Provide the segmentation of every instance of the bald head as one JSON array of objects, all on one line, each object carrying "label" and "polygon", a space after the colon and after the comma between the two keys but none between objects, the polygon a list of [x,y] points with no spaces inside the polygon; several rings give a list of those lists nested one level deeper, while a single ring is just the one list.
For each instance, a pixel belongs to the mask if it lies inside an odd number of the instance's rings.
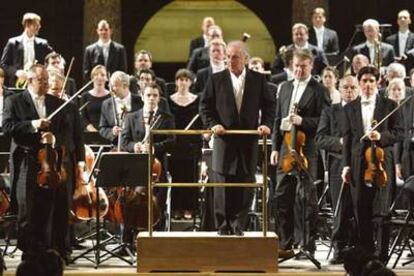
[{"label": "bald head", "polygon": [[241,74],[243,70],[248,59],[248,51],[247,47],[245,43],[241,41],[233,41],[228,44],[226,51],[226,54],[228,63],[228,67],[231,72],[237,76]]}]

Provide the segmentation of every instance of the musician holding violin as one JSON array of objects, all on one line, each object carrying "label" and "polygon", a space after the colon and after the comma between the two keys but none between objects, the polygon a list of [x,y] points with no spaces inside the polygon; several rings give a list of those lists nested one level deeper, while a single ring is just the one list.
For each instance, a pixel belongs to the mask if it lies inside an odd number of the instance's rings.
[{"label": "musician holding violin", "polygon": [[[369,253],[375,254],[383,261],[387,259],[389,237],[388,228],[384,222],[389,214],[391,195],[387,186],[391,181],[393,169],[392,158],[392,145],[402,140],[403,128],[399,112],[390,113],[398,105],[393,101],[378,95],[379,72],[375,67],[367,66],[360,69],[358,76],[361,96],[344,107],[344,114],[343,151],[342,151],[344,166],[342,173],[342,180],[350,185],[352,202],[357,222],[357,231],[358,237],[356,243],[362,247]],[[388,115],[388,119],[383,119]]]},{"label": "musician holding violin", "polygon": [[[72,200],[77,178],[76,176],[83,173],[85,164],[85,150],[80,115],[77,107],[72,101],[61,111],[65,119],[63,131],[64,131],[63,140],[64,154],[62,158],[62,165],[65,170],[67,176],[66,181],[56,189],[55,201],[53,215],[52,224],[54,230],[52,234],[52,245],[54,249],[58,251],[62,258],[69,264],[69,257],[72,251],[71,244],[71,235],[68,223],[70,219],[70,211],[72,208]],[[67,82],[61,72],[56,70],[49,70],[49,89],[48,93],[67,102],[68,98],[64,85]]]},{"label": "musician holding violin", "polygon": [[21,93],[6,98],[3,120],[3,130],[5,134],[11,136],[12,142],[10,151],[11,159],[11,176],[12,184],[15,188],[18,207],[18,232],[17,247],[23,251],[22,259],[32,254],[36,254],[51,247],[51,234],[54,230],[51,226],[51,215],[53,211],[56,191],[53,187],[58,185],[61,178],[58,163],[59,158],[55,152],[61,148],[64,123],[64,116],[60,112],[50,119],[46,118],[62,104],[61,100],[47,93],[48,89],[48,73],[42,65],[36,64],[28,70],[28,89]]},{"label": "musician holding violin", "polygon": [[[164,111],[158,106],[161,96],[161,88],[155,83],[147,86],[143,91],[143,108],[127,115],[125,119],[124,129],[122,129],[122,136],[121,141],[123,149],[133,153],[148,153],[149,149],[149,133],[150,129],[175,129],[175,123],[174,118],[171,114]],[[171,135],[155,135],[154,140],[153,149],[155,156],[162,164],[166,153],[171,151],[175,141],[175,136]],[[165,210],[165,202],[166,196],[165,189],[155,190],[157,201],[163,211]],[[132,238],[133,238],[132,234],[123,241],[134,244]],[[166,180],[164,171],[161,171],[160,181],[165,182]],[[164,221],[161,219],[160,223],[154,228],[161,230],[163,226]]]},{"label": "musician holding violin", "polygon": [[[300,242],[303,249],[312,256],[316,248],[315,243],[316,228],[317,200],[316,187],[313,183],[317,175],[317,152],[314,139],[322,109],[329,103],[328,94],[325,87],[312,78],[311,74],[314,58],[310,50],[304,49],[294,51],[293,58],[293,73],[294,79],[281,84],[277,101],[275,119],[273,129],[272,143],[271,164],[277,167],[277,183],[274,196],[274,206],[275,214],[278,219],[277,228],[280,244],[279,257],[292,257],[294,253],[292,249],[295,242]],[[303,197],[306,197],[306,232],[302,227]],[[306,238],[302,237],[305,231]],[[307,244],[302,244],[304,239]]]}]

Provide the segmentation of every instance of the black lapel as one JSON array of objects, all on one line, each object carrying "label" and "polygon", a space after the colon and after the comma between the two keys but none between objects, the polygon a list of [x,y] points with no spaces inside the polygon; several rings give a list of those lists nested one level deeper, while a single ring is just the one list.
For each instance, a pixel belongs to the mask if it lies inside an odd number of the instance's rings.
[{"label": "black lapel", "polygon": [[108,58],[106,66],[107,68],[111,68],[110,65],[111,65],[115,55],[115,50],[116,50],[113,42],[111,42],[109,48],[108,54]]},{"label": "black lapel", "polygon": [[25,104],[25,107],[26,105],[27,109],[24,109],[31,115],[30,117],[37,119],[39,119],[39,116],[36,109],[30,94],[28,90],[27,90],[22,93],[24,93],[23,96]]},{"label": "black lapel", "polygon": [[228,69],[227,69],[223,75],[225,79],[223,82],[222,81],[224,87],[223,88],[224,93],[226,93],[226,97],[228,97],[232,107],[228,107],[232,109],[236,119],[237,117],[238,119],[238,114],[237,107],[234,94],[234,89],[232,83],[230,72]]},{"label": "black lapel", "polygon": [[16,39],[17,45],[17,51],[18,63],[21,64],[22,68],[24,65],[24,51],[23,40],[23,36],[21,35]]},{"label": "black lapel", "polygon": [[360,53],[366,56],[370,62],[371,63],[372,61],[370,59],[369,49],[365,43],[361,49]]},{"label": "black lapel", "polygon": [[385,109],[384,102],[384,98],[383,98],[378,95],[376,97],[376,101],[374,113],[374,117],[373,115],[374,120],[376,120],[377,124],[384,116]]},{"label": "black lapel", "polygon": [[315,80],[312,79],[314,78],[311,78],[306,87],[299,102],[299,109],[301,109],[305,107],[313,97],[315,92],[314,89]]},{"label": "black lapel", "polygon": [[[397,53],[395,54],[398,56],[402,56],[400,55],[404,53],[399,53],[400,49],[399,51],[399,32],[397,32],[395,42],[394,40],[394,45],[393,45],[396,50]],[[408,41],[409,37],[408,39],[407,37],[407,41],[406,45],[407,47]]]},{"label": "black lapel", "polygon": [[293,89],[294,89],[293,82],[294,81],[288,81],[281,85],[287,86],[286,87],[285,91],[287,92],[285,97],[283,100],[279,95],[279,99],[283,101],[281,105],[282,107],[282,113],[281,113],[283,117],[288,116],[290,111],[289,109],[290,103],[292,99]]},{"label": "black lapel", "polygon": [[364,129],[362,117],[361,103],[361,99],[359,96],[356,100],[351,103],[354,111],[355,117],[358,122],[357,129],[358,133],[362,136],[364,133]]},{"label": "black lapel", "polygon": [[103,52],[103,47],[101,46],[97,43],[96,42],[96,46],[95,48],[96,54],[98,58],[97,59],[98,63],[104,65],[105,63]]},{"label": "black lapel", "polygon": [[241,106],[240,109],[240,113],[242,113],[242,110],[249,104],[249,100],[253,95],[254,93],[258,93],[258,91],[255,91],[253,84],[255,83],[254,80],[253,76],[249,69],[246,68],[246,73],[245,80],[244,89]]},{"label": "black lapel", "polygon": [[40,44],[37,38],[35,38],[34,41],[34,47],[35,59],[37,62],[38,63],[43,63],[43,60],[40,60],[40,55],[41,51]]}]

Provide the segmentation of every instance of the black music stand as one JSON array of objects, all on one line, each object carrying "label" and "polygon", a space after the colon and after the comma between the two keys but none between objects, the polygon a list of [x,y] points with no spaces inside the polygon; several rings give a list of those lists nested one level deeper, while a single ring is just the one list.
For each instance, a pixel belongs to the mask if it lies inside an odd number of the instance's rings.
[{"label": "black music stand", "polygon": [[[106,187],[121,186],[123,187],[148,186],[148,154],[142,154],[122,153],[114,152],[108,152],[102,153],[101,150],[98,154],[95,166],[92,170],[97,179],[96,183],[97,195],[97,202],[100,202],[98,189],[101,187]],[[115,257],[133,266],[135,259],[129,260],[113,252],[115,250],[128,245],[123,243],[122,243],[113,250],[109,250],[104,247],[108,242],[113,239],[112,237],[101,242],[100,231],[100,208],[97,208],[96,217],[96,243],[94,246],[72,260],[73,262],[80,258],[85,258],[94,263],[96,268],[102,263],[112,257]],[[92,251],[95,253],[95,260],[85,256]],[[101,251],[106,252],[101,257]],[[134,257],[130,251],[130,257]],[[108,256],[107,259],[103,257]]]}]

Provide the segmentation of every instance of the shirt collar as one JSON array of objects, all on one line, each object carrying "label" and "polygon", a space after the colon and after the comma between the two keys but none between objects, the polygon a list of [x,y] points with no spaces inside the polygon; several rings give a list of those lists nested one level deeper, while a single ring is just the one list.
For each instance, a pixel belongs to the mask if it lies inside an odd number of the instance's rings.
[{"label": "shirt collar", "polygon": [[120,102],[127,103],[129,103],[131,98],[131,94],[129,90],[127,95],[128,96],[126,96],[122,99],[118,97],[115,98]]},{"label": "shirt collar", "polygon": [[215,73],[222,71],[225,69],[225,65],[224,61],[222,62],[218,63],[220,64],[215,64],[212,62],[210,62],[211,68],[212,68],[212,72]]},{"label": "shirt collar", "polygon": [[28,91],[33,101],[42,100],[44,100],[45,96],[43,95],[41,96],[37,95],[34,91],[33,92],[29,86]]},{"label": "shirt collar", "polygon": [[30,42],[34,42],[35,36],[34,36],[30,38],[28,37],[26,32],[23,32],[22,37],[24,43]]},{"label": "shirt collar", "polygon": [[375,104],[376,97],[377,91],[375,94],[368,98],[363,95],[361,95],[361,103]]},{"label": "shirt collar", "polygon": [[242,73],[237,77],[235,74],[230,71],[231,77],[237,80],[241,80],[245,79],[246,72],[246,68],[244,66]]},{"label": "shirt collar", "polygon": [[[149,115],[149,111],[144,105],[143,112],[143,116],[146,117]],[[153,111],[155,116],[156,113],[157,114],[158,109],[158,105]]]},{"label": "shirt collar", "polygon": [[313,26],[314,30],[317,32],[323,32],[325,28],[326,27],[322,26],[319,28],[315,26]]},{"label": "shirt collar", "polygon": [[376,44],[369,42],[367,39],[366,44],[368,48],[372,48],[376,46],[374,45]]},{"label": "shirt collar", "polygon": [[308,49],[309,47],[309,43],[306,41],[303,47],[297,46],[299,45],[294,44],[294,47],[297,49]]},{"label": "shirt collar", "polygon": [[408,36],[409,32],[409,30],[407,30],[403,32],[399,31],[399,33],[398,31],[399,35],[405,36]]},{"label": "shirt collar", "polygon": [[[312,77],[312,75],[308,75],[310,76],[306,79],[302,81],[300,81],[300,84],[303,85],[307,85],[310,80]],[[294,79],[294,85],[298,85],[299,81],[296,79]]]},{"label": "shirt collar", "polygon": [[104,47],[109,47],[111,42],[113,41],[109,40],[108,42],[104,43],[106,42],[103,42],[100,38],[97,43],[98,43],[99,46]]}]

